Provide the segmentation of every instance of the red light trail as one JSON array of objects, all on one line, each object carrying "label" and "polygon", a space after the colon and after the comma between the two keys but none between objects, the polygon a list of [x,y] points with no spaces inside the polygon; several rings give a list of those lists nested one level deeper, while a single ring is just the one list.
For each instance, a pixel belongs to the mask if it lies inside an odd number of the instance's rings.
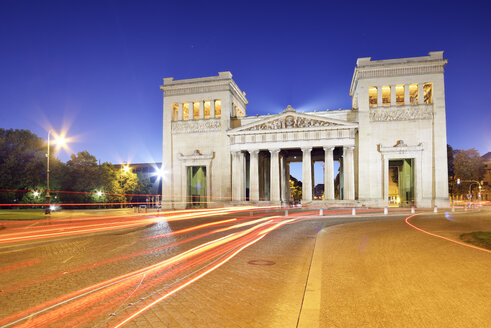
[{"label": "red light trail", "polygon": [[[134,308],[134,312],[114,326],[119,327],[145,311],[154,305],[217,269],[246,248],[257,242],[269,233],[282,226],[294,222],[303,216],[293,215],[289,218],[285,217],[273,216],[243,220],[239,222],[237,218],[216,221],[178,230],[174,233],[181,234],[202,229],[214,228],[219,225],[229,225],[228,227],[215,229],[177,242],[185,243],[192,239],[202,238],[207,235],[219,234],[229,230],[238,230],[229,234],[201,244],[155,264],[95,284],[48,301],[0,320],[0,324],[4,327],[49,327],[68,326],[73,327],[96,320],[101,320],[101,315],[120,307],[126,300],[135,299],[164,283],[169,286],[148,303]],[[153,236],[153,238],[163,238],[171,236],[167,233]],[[127,256],[137,256],[157,249],[130,254]],[[161,247],[173,247],[176,242]],[[188,213],[184,213],[184,218],[189,219]],[[109,259],[114,262],[120,259]],[[225,211],[221,209],[218,213]],[[96,265],[105,264],[102,262]],[[184,274],[184,279],[180,278]]]},{"label": "red light trail", "polygon": [[[39,220],[33,223],[40,223],[44,226],[34,225],[28,220],[29,225],[21,228],[5,229],[0,232],[0,244],[30,241],[49,238],[74,236],[82,234],[102,232],[113,230],[130,228],[152,224],[161,221],[166,221],[168,222],[180,220],[185,220],[230,214],[255,209],[254,207],[238,207],[236,208],[220,208],[195,211],[182,211],[166,215],[156,215],[142,214],[143,218],[133,215],[126,217],[120,216],[102,217],[74,220],[82,222],[57,223],[50,225],[53,221]],[[83,222],[88,221],[98,220],[95,223]]]}]

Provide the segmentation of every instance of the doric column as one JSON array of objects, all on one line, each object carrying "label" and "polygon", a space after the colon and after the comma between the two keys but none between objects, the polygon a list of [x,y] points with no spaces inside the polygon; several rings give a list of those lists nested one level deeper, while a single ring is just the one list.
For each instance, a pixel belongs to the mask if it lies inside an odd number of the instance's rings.
[{"label": "doric column", "polygon": [[410,97],[409,88],[409,84],[405,84],[404,87],[404,103],[405,105],[409,105],[410,103]]},{"label": "doric column", "polygon": [[190,101],[189,104],[188,114],[189,116],[189,120],[193,120],[194,118],[194,105],[192,101]]},{"label": "doric column", "polygon": [[246,176],[246,168],[245,155],[242,151],[238,152],[238,158],[239,168],[238,172],[239,178],[239,184],[238,188],[239,188],[238,196],[240,201],[244,201],[245,199]]},{"label": "doric column", "polygon": [[312,166],[311,155],[312,147],[302,148],[303,155],[302,158],[302,170],[303,168],[302,177],[302,201],[308,202],[312,201]]},{"label": "doric column", "polygon": [[424,92],[423,87],[424,83],[420,83],[422,82],[418,83],[418,104],[424,104]]},{"label": "doric column", "polygon": [[280,203],[280,180],[279,159],[279,155],[280,149],[272,149],[274,150],[269,150],[271,155],[270,178],[270,200],[275,203]]},{"label": "doric column", "polygon": [[253,151],[249,151],[250,155],[250,197],[251,201],[259,201],[259,175],[258,160],[258,156],[259,150],[251,150]]},{"label": "doric column", "polygon": [[397,103],[396,98],[396,85],[390,85],[391,99],[391,104],[389,105],[393,106],[396,106]]},{"label": "doric column", "polygon": [[344,185],[344,200],[354,200],[354,160],[353,151],[354,147],[350,146],[344,146],[343,149],[343,163]]},{"label": "doric column", "polygon": [[180,103],[178,103],[178,120],[181,121],[183,120],[183,105],[180,101]]},{"label": "doric column", "polygon": [[239,152],[235,151],[231,153],[232,157],[232,184],[231,188],[232,194],[232,201],[239,201],[240,199],[240,173]]},{"label": "doric column", "polygon": [[377,105],[378,107],[382,106],[382,86],[377,86]]},{"label": "doric column", "polygon": [[285,166],[286,162],[285,160],[285,156],[282,156],[280,162],[280,172],[281,178],[280,185],[281,201],[284,202],[286,201],[286,197],[285,195],[286,189],[285,191],[287,180],[286,181]]},{"label": "doric column", "polygon": [[215,101],[216,100],[212,99],[210,101],[210,118],[215,118]]},{"label": "doric column", "polygon": [[282,156],[282,178],[283,176],[282,185],[282,189],[283,193],[282,196],[282,200],[287,203],[289,203],[290,199],[290,176],[289,163],[286,156]]},{"label": "doric column", "polygon": [[334,147],[324,147],[325,156],[324,175],[324,200],[334,200],[334,172],[333,153]]},{"label": "doric column", "polygon": [[200,119],[204,119],[204,103],[205,101],[203,100],[199,102],[199,117]]}]

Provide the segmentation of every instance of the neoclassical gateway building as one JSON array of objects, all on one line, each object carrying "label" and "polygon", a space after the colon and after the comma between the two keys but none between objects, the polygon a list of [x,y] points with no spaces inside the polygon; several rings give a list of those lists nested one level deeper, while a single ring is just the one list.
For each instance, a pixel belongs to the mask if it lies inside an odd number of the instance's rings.
[{"label": "neoclassical gateway building", "polygon": [[[289,163],[302,162],[302,203],[383,206],[408,206],[427,207],[448,205],[448,186],[444,81],[444,67],[447,62],[442,52],[430,52],[428,56],[385,60],[358,59],[349,91],[352,101],[352,109],[300,112],[289,106],[279,114],[246,116],[247,95],[235,83],[230,72],[220,72],[217,76],[180,80],[164,77],[161,89],[163,93],[163,169],[166,174],[163,183],[163,203],[166,208],[178,208],[232,204],[272,204],[289,203],[291,199]],[[324,190],[322,195],[314,197],[313,166],[318,161],[324,163]]]}]

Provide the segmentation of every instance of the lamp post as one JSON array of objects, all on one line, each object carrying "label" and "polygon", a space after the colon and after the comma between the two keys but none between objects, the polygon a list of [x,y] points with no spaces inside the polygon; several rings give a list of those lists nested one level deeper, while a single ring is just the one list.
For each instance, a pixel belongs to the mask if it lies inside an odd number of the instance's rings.
[{"label": "lamp post", "polygon": [[[126,161],[125,160],[121,166],[120,173],[120,185],[122,194],[124,194],[123,191],[123,173],[128,173],[130,169]],[[123,208],[123,202],[121,202],[121,208]],[[124,195],[123,197],[125,197]]]},{"label": "lamp post", "polygon": [[472,186],[475,184],[477,184],[480,192],[482,188],[482,182],[481,182],[474,180],[461,180],[460,178],[458,179],[457,180],[457,184],[459,185],[463,182],[468,182],[470,183],[469,188],[468,195],[470,195],[471,199],[469,200],[471,204],[472,202],[472,193],[471,195],[472,190]]},{"label": "lamp post", "polygon": [[[47,215],[51,214],[50,201],[50,148],[50,144],[51,146],[50,138],[51,134],[55,131],[53,129],[49,129],[48,133],[47,152],[46,156],[47,158],[47,181],[46,200],[47,206],[46,204],[45,214]],[[65,143],[66,142],[62,136],[57,136],[56,141],[57,144],[61,145]]]},{"label": "lamp post", "polygon": [[47,152],[46,156],[47,158],[47,183],[46,200],[47,206],[46,204],[45,214],[47,215],[51,214],[50,201],[50,188],[49,184],[50,170],[50,136],[53,130],[54,129],[50,129],[48,132]]}]

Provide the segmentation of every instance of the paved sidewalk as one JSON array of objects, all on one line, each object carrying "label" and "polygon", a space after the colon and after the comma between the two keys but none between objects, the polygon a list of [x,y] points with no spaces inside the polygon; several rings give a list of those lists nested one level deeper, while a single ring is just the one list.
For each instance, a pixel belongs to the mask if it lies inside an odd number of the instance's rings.
[{"label": "paved sidewalk", "polygon": [[[302,328],[333,327],[489,327],[491,315],[489,296],[491,281],[490,253],[467,247],[425,234],[410,227],[402,220],[355,223],[324,228],[318,234],[298,326]],[[461,233],[486,228],[491,231],[491,217],[489,213],[462,213],[450,215],[428,215],[414,218],[413,223],[436,234],[457,236]]]}]

